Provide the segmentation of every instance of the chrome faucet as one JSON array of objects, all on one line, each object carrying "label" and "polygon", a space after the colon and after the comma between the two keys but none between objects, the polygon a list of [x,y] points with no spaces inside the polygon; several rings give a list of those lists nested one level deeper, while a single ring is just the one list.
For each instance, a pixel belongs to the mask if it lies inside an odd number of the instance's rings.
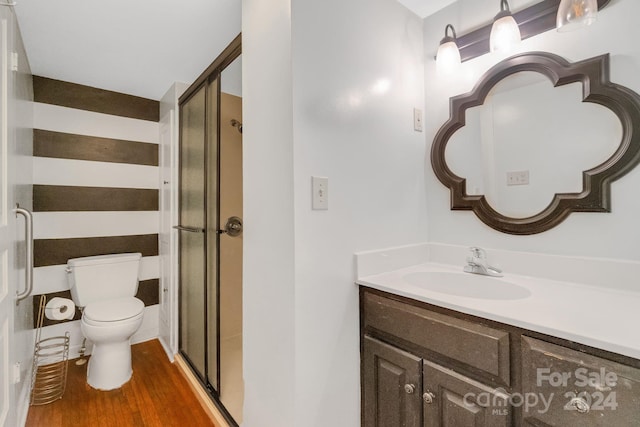
[{"label": "chrome faucet", "polygon": [[484,249],[477,247],[470,247],[471,256],[467,257],[467,264],[464,268],[464,272],[489,276],[496,277],[502,277],[503,275],[501,269],[488,265],[486,257],[486,253]]}]

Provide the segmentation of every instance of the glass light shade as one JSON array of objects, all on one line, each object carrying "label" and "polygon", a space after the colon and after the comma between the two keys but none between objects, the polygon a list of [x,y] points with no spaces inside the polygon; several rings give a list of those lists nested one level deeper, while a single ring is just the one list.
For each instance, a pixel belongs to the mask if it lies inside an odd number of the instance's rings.
[{"label": "glass light shade", "polygon": [[557,15],[557,30],[561,32],[569,31],[590,25],[596,21],[598,8],[597,0],[562,0],[559,7]]},{"label": "glass light shade", "polygon": [[436,66],[438,74],[449,74],[455,72],[459,67],[461,63],[461,56],[457,44],[453,41],[449,41],[441,44],[439,47],[436,58]]},{"label": "glass light shade", "polygon": [[490,48],[491,52],[500,52],[507,53],[513,50],[521,41],[521,34],[518,25],[513,17],[509,13],[509,15],[498,17],[495,21],[492,28],[490,38]]}]

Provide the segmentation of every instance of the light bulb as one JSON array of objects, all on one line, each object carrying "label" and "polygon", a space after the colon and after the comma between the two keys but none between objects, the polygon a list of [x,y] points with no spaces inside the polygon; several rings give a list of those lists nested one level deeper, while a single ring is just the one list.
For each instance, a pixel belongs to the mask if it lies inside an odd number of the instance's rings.
[{"label": "light bulb", "polygon": [[511,14],[506,0],[501,0],[501,10],[495,17],[490,36],[490,52],[501,52],[506,53],[511,51],[521,42],[521,34],[517,23]]},{"label": "light bulb", "polygon": [[558,31],[563,32],[569,31],[590,25],[596,21],[598,8],[597,0],[562,0],[558,9],[557,18],[556,22]]},{"label": "light bulb", "polygon": [[[458,69],[461,63],[461,56],[456,41],[456,35],[453,26],[449,24],[445,29],[445,37],[441,40],[436,57],[436,66],[438,74],[444,75],[453,73]],[[449,30],[452,32],[452,36],[447,35]]]},{"label": "light bulb", "polygon": [[436,65],[438,73],[445,74],[449,74],[456,71],[459,67],[461,63],[461,59],[459,50],[455,42],[448,42],[443,44],[439,47],[436,59]]}]

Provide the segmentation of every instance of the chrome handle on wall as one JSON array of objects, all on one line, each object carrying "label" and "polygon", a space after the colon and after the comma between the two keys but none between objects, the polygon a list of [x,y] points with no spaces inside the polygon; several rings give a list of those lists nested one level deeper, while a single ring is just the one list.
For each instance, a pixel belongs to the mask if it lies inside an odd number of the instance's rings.
[{"label": "chrome handle on wall", "polygon": [[178,230],[183,231],[195,233],[205,233],[205,229],[203,228],[191,227],[176,225],[177,226],[173,226],[173,228]]},{"label": "chrome handle on wall", "polygon": [[22,208],[17,204],[14,213],[21,215],[25,218],[25,244],[26,248],[25,253],[26,257],[25,276],[25,283],[26,281],[25,290],[21,293],[16,290],[16,306],[22,300],[28,297],[31,293],[33,289],[33,268],[34,264],[33,259],[33,215],[29,210]]}]

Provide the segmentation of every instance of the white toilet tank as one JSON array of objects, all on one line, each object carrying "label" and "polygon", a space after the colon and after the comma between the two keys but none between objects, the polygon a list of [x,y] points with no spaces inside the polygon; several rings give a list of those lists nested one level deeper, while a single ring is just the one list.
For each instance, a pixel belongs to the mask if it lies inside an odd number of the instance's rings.
[{"label": "white toilet tank", "polygon": [[123,254],[113,254],[69,259],[67,263],[67,276],[73,301],[80,307],[85,307],[90,303],[125,297],[134,297],[137,292],[141,253],[125,253]]}]

